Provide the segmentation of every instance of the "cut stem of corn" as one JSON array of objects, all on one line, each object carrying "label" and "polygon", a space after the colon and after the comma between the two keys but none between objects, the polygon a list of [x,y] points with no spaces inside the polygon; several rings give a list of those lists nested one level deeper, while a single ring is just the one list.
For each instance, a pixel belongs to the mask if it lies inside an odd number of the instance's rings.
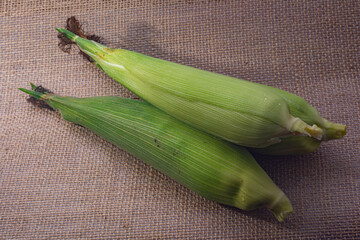
[{"label": "cut stem of corn", "polygon": [[295,117],[290,114],[289,107],[285,100],[277,94],[254,83],[166,61],[130,51],[119,49],[112,49],[98,43],[80,37],[64,29],[56,29],[67,37],[76,42],[82,51],[88,55],[110,76],[122,84],[131,91],[148,102],[180,120],[206,132],[240,145],[259,148],[268,146],[280,141],[281,137],[291,134],[301,134],[321,139],[323,130],[315,125],[310,126],[301,119]]},{"label": "cut stem of corn", "polygon": [[331,122],[326,119],[322,118],[320,123],[323,128],[324,130],[325,128],[325,133],[323,139],[326,140],[339,139],[343,138],[346,134],[347,130],[346,125],[339,124]]},{"label": "cut stem of corn", "polygon": [[42,100],[53,108],[60,111],[65,120],[78,124],[90,129],[100,136],[111,142],[151,165],[190,189],[208,199],[245,210],[251,210],[261,206],[265,206],[270,209],[278,220],[282,221],[286,215],[292,212],[292,207],[289,200],[285,195],[275,184],[249,153],[246,149],[214,137],[189,126],[147,103],[119,97],[99,97],[83,98],[63,97],[51,94],[46,94],[24,89],[19,89],[32,96]]}]

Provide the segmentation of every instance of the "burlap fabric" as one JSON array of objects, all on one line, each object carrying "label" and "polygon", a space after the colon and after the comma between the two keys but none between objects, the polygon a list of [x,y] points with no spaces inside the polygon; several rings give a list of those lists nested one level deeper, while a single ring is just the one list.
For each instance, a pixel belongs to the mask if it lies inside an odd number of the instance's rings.
[{"label": "burlap fabric", "polygon": [[[360,87],[360,17],[358,1],[107,1],[27,1],[1,0],[0,5],[0,37],[1,41],[0,74],[0,200],[0,239],[46,239],[50,238],[71,239],[89,238],[180,239],[257,239],[312,239],[317,238],[360,239],[360,233],[360,133],[359,129]],[[281,88],[302,96],[315,106],[324,117],[348,125],[348,134],[344,139],[323,144],[317,152],[305,156],[268,157],[257,155],[257,160],[292,201],[294,212],[284,223],[278,223],[272,215],[264,209],[246,212],[209,201],[181,186],[164,175],[85,129],[62,120],[59,114],[30,105],[18,87],[29,88],[29,82],[42,85],[59,94],[80,97],[106,95],[134,96],[76,53],[67,54],[59,50],[56,27],[63,27],[67,18],[76,15],[87,31],[101,35],[107,45],[136,51],[160,58]]]}]

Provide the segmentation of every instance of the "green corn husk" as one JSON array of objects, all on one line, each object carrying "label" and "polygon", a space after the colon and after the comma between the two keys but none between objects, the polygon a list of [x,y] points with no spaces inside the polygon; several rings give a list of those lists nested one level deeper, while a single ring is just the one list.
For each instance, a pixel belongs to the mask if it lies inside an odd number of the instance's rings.
[{"label": "green corn husk", "polygon": [[288,104],[290,108],[290,111],[293,116],[301,118],[305,122],[310,125],[314,124],[322,128],[324,132],[321,140],[325,141],[335,139],[339,139],[343,138],[346,134],[347,129],[345,125],[334,123],[326,119],[322,118],[316,109],[312,106],[304,99],[296,95],[286,91],[280,89],[267,86],[264,85],[265,88],[270,89],[282,97]]},{"label": "green corn husk", "polygon": [[99,97],[83,98],[63,97],[51,94],[46,94],[24,89],[20,89],[30,95],[47,103],[54,109],[60,111],[64,119],[88,128],[100,136],[116,145],[156,168],[190,189],[208,199],[245,210],[251,210],[261,206],[267,207],[280,222],[286,215],[292,212],[291,203],[284,193],[278,188],[245,148],[227,142],[195,129],[147,103],[119,97]]},{"label": "green corn husk", "polygon": [[266,155],[290,155],[305,154],[313,152],[319,147],[322,141],[306,136],[290,136],[285,138],[284,139],[283,137],[281,142],[272,145],[264,148],[251,148],[250,151],[253,152],[260,153]]},{"label": "green corn husk", "polygon": [[[333,123],[321,117],[316,109],[310,105],[307,101],[300,97],[296,95],[283,90],[267,86],[263,86],[266,88],[271,90],[275,92],[282,97],[289,105],[291,114],[294,116],[304,120],[307,124],[311,125],[315,124],[320,127],[324,130],[324,132],[322,140],[325,141],[335,139],[339,139],[344,137],[346,133],[346,126],[344,125]],[[285,155],[304,154],[314,152],[320,145],[322,141],[310,137],[304,136],[291,136],[289,137],[281,138],[281,142],[272,145],[264,148],[255,148],[251,149],[252,152],[256,152],[268,155]]]},{"label": "green corn husk", "polygon": [[310,126],[301,119],[291,115],[288,105],[282,97],[270,90],[266,89],[261,85],[238,79],[150,57],[142,54],[120,49],[112,49],[98,43],[80,37],[64,29],[57,30],[77,44],[83,52],[90,56],[102,70],[141,98],[180,120],[206,132],[240,145],[258,148],[265,147],[281,141],[281,137],[298,134],[314,137],[318,139],[322,139],[323,130],[315,125]]}]

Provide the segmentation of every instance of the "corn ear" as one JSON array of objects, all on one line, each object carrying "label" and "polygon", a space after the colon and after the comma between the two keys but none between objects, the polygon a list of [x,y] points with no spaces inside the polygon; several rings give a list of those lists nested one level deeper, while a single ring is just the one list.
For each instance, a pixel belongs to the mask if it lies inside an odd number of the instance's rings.
[{"label": "corn ear", "polygon": [[240,145],[257,148],[271,145],[280,141],[280,137],[296,134],[307,135],[318,139],[322,139],[322,129],[315,125],[311,126],[307,124],[302,120],[291,115],[288,105],[282,97],[270,90],[265,89],[261,85],[238,79],[154,58],[138,53],[121,49],[112,49],[98,43],[80,37],[64,29],[56,29],[76,43],[82,51],[91,57],[102,70],[141,98],[180,120],[206,132]]},{"label": "corn ear", "polygon": [[261,206],[265,206],[270,209],[278,220],[282,221],[287,214],[293,211],[289,200],[257,163],[246,149],[232,144],[195,129],[147,103],[119,97],[100,97],[82,98],[64,97],[23,89],[19,89],[34,97],[43,100],[53,108],[60,111],[65,120],[78,124],[90,129],[100,136],[111,142],[161,171],[185,186],[208,199],[245,210],[251,210]]}]

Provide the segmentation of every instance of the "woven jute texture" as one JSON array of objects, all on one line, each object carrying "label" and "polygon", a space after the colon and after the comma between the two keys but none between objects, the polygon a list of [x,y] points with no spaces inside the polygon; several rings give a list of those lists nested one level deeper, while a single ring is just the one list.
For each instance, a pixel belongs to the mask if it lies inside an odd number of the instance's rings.
[{"label": "woven jute texture", "polygon": [[[58,1],[33,1],[1,0],[0,8],[0,239],[185,239],[335,239],[360,239],[360,113],[360,6],[358,1],[238,1]],[[74,50],[68,55],[58,48],[56,27],[63,27],[69,16],[76,16],[87,31],[102,36],[107,46],[128,49],[156,57],[284,89],[303,97],[319,110],[323,117],[348,126],[348,133],[344,139],[324,143],[315,153],[301,156],[270,157],[255,155],[259,163],[292,201],[294,213],[281,224],[265,209],[246,212],[209,201],[188,190],[161,173],[82,127],[64,121],[58,113],[32,106],[26,100],[26,95],[16,88],[30,88],[29,83],[40,84],[58,94],[79,97],[107,95],[135,96],[92,64],[86,61]]]}]

